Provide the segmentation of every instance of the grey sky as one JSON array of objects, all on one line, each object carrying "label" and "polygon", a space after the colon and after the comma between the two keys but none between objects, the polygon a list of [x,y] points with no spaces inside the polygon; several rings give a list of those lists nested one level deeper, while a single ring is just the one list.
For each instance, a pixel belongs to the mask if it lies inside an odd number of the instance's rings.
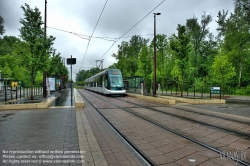
[{"label": "grey sky", "polygon": [[[106,0],[47,0],[47,26],[64,30],[76,33],[90,36],[92,33]],[[229,12],[233,12],[234,7],[233,0],[165,0],[159,7],[152,12],[161,12],[161,16],[157,16],[157,33],[169,36],[176,32],[177,24],[185,24],[187,19],[196,17],[200,20],[202,14],[205,12],[212,15],[213,22],[209,24],[210,30],[215,36],[217,25],[215,21],[217,19],[217,15],[220,10],[229,10]],[[97,37],[106,37],[119,38],[134,25],[160,3],[163,1],[161,0],[109,0],[107,3],[100,20],[93,35]],[[90,42],[85,59],[84,58],[88,42],[88,40],[83,39],[72,34],[63,32],[48,28],[46,34],[55,36],[56,40],[54,46],[63,58],[69,58],[71,55],[77,59],[77,64],[73,66],[73,79],[75,79],[75,74],[81,69],[88,69],[84,67],[95,67],[96,63],[95,61],[100,59],[113,43],[112,41],[107,41],[102,39],[94,38]],[[26,3],[32,8],[38,7],[43,17],[44,17],[44,4],[45,0],[0,0],[0,14],[5,20],[4,26],[6,31],[4,35],[13,36],[18,36],[21,25],[19,22],[20,18],[23,18],[23,12],[20,7]],[[153,34],[153,14],[150,14],[125,36]],[[117,53],[117,46],[123,41],[127,41],[131,38],[122,38],[117,42],[103,58],[104,60],[103,66],[105,68],[111,65],[115,62],[115,59],[111,57],[112,53]],[[145,38],[152,39],[152,35],[145,36]]]}]

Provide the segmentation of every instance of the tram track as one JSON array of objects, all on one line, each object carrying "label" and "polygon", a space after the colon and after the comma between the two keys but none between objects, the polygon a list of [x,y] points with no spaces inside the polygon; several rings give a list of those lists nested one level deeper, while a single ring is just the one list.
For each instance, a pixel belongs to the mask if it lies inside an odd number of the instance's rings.
[{"label": "tram track", "polygon": [[[206,148],[229,158],[243,165],[250,165],[250,163],[247,162],[243,160],[239,160],[239,159],[229,155],[221,150],[211,146],[207,144],[190,137],[174,130],[166,126],[151,119],[147,117],[139,115],[139,114],[132,111],[128,108],[125,108],[111,102],[107,100],[103,99],[104,98],[97,95],[91,94],[94,96],[109,103],[110,104],[115,106],[120,109],[130,113],[146,121],[159,127],[177,135],[190,141],[194,143],[202,146]],[[120,99],[118,99],[124,102],[128,102],[129,101],[125,101]],[[135,103],[131,102],[131,104],[138,105]],[[150,109],[152,108],[147,108],[143,106],[143,108]],[[157,111],[159,112],[158,109]],[[203,124],[206,125],[208,124]],[[102,116],[104,116],[103,114]],[[198,121],[197,123],[199,123]],[[211,126],[210,124],[209,126]],[[213,125],[212,127],[214,127]],[[230,132],[232,132],[231,130]]]},{"label": "tram track", "polygon": [[[239,132],[235,130],[229,129],[215,125],[208,123],[193,119],[185,117],[185,116],[175,114],[159,110],[159,109],[154,108],[145,106],[132,102],[129,101],[116,98],[118,100],[119,100],[133,104],[138,106],[142,108],[147,108],[147,109],[159,112],[165,114],[179,118],[183,119],[197,123],[204,125],[210,126],[216,128],[230,132],[243,136],[250,138],[250,134],[248,133]],[[173,108],[172,106],[171,108]],[[217,116],[216,118],[218,118]]]},{"label": "tram track", "polygon": [[103,119],[123,141],[124,142],[134,151],[136,155],[143,164],[147,166],[156,166],[157,164],[153,161],[146,155],[132,142],[123,134],[104,116],[88,99],[81,93],[80,93],[83,98],[85,98],[85,99],[96,111]]}]

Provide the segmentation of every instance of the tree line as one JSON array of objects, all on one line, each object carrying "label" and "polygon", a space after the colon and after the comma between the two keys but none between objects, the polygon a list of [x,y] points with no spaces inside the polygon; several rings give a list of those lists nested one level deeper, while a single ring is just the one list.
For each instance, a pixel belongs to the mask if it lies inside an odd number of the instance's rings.
[{"label": "tree line", "polygon": [[[212,17],[204,12],[200,19],[194,17],[186,20],[186,25],[177,24],[177,33],[167,37],[164,33],[156,35],[156,48],[157,52],[156,69],[156,73],[157,83],[159,83],[165,88],[168,86],[176,86],[183,91],[194,86],[198,90],[202,88],[208,90],[212,86],[221,86],[222,92],[232,94],[250,95],[250,33],[250,0],[234,0],[235,7],[233,12],[229,14],[227,11],[219,11],[216,21],[218,35],[214,36],[209,30],[209,25],[212,21]],[[118,52],[111,55],[118,61],[108,68],[117,68],[121,70],[124,77],[133,76],[142,76],[146,87],[152,87],[153,77],[153,53],[154,40],[150,40],[134,34],[129,41],[122,41],[118,48]],[[80,81],[85,80],[87,71],[83,70],[78,72],[75,80]]]},{"label": "tree line", "polygon": [[[29,5],[25,3],[25,5],[21,7],[24,13],[24,18],[19,19],[22,26],[19,30],[20,32],[20,38],[13,36],[6,36],[0,37],[0,67],[2,78],[8,78],[12,80],[16,80],[21,81],[22,86],[26,87],[43,86],[43,72],[46,71],[48,77],[55,77],[59,78],[62,76],[66,76],[68,79],[68,70],[65,66],[62,58],[53,46],[54,42],[56,38],[52,36],[46,36],[43,25],[44,25],[39,9],[37,8],[32,9]],[[0,34],[4,35],[5,31],[4,26],[4,20],[0,15]]]}]

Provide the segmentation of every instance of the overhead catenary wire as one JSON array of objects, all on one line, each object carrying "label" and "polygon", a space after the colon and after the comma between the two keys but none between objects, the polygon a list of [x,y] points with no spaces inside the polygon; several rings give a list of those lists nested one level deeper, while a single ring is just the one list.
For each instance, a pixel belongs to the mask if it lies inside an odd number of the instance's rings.
[{"label": "overhead catenary wire", "polygon": [[120,37],[110,46],[112,47],[108,47],[110,48],[104,53],[100,59],[102,59],[109,51],[114,45],[114,44],[122,38],[136,26],[150,14],[164,2],[166,0],[164,0],[161,2],[155,7],[147,14],[141,19],[133,26]]},{"label": "overhead catenary wire", "polygon": [[87,53],[90,42],[93,35],[98,24],[104,10],[108,1],[109,0],[106,0],[106,1],[100,15],[95,26],[91,35],[88,41],[87,47],[84,55],[84,59],[83,57],[81,68],[82,67]]},{"label": "overhead catenary wire", "polygon": [[[55,30],[60,31],[67,33],[69,33],[82,38],[85,39],[89,40],[90,36],[82,34],[81,34],[74,32],[64,30],[56,28],[50,27],[47,26],[47,28]],[[134,36],[134,35],[130,36],[118,37],[113,37],[97,36],[93,36],[90,38],[95,38],[103,40],[112,41],[114,42],[115,41],[119,38],[128,38]],[[150,36],[155,34],[146,34],[144,35],[136,35],[139,36]],[[86,37],[88,38],[83,38],[82,36]]]}]

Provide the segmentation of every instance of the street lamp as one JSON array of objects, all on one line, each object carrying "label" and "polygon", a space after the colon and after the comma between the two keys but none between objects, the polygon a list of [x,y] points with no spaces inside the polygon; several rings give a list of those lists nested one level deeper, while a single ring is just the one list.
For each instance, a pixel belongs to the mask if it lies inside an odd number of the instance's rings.
[{"label": "street lamp", "polygon": [[153,95],[156,95],[156,15],[161,15],[161,13],[153,13],[154,15],[154,72],[153,87]]},{"label": "street lamp", "polygon": [[[46,98],[47,97],[46,90],[47,86],[46,79],[46,72],[44,69],[43,74],[43,97]],[[44,36],[46,39],[46,30],[47,16],[47,0],[45,0],[45,11],[44,26]]]}]

